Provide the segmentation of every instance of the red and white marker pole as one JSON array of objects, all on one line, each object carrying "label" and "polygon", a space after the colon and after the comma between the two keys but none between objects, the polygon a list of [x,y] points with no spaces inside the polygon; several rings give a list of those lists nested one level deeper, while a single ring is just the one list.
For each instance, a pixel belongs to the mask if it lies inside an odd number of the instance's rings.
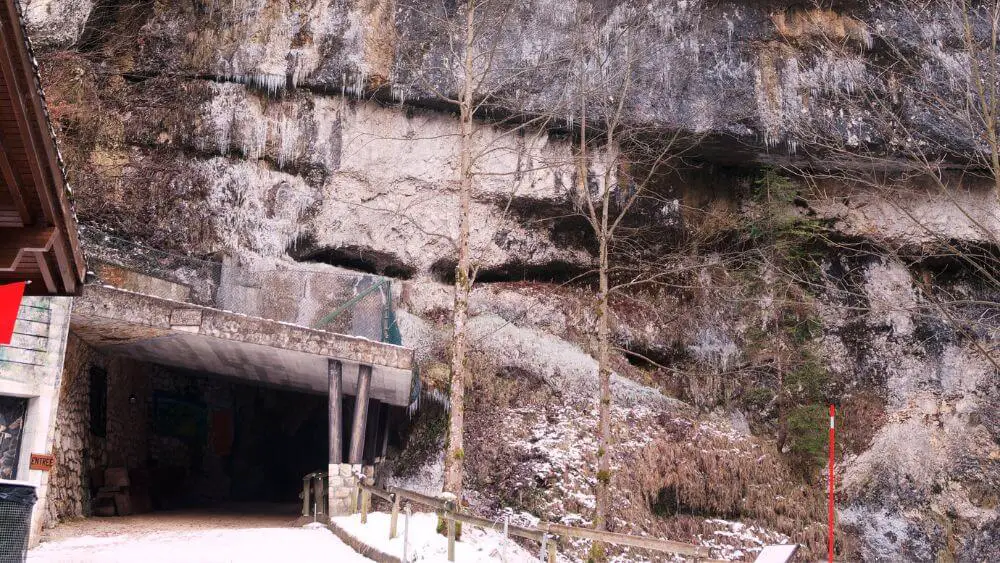
[{"label": "red and white marker pole", "polygon": [[834,457],[835,449],[835,406],[831,404],[829,411],[830,415],[829,436],[829,478],[828,511],[828,557],[829,563],[833,563],[834,559],[834,535],[835,513],[834,497],[835,485],[834,465],[835,461]]}]

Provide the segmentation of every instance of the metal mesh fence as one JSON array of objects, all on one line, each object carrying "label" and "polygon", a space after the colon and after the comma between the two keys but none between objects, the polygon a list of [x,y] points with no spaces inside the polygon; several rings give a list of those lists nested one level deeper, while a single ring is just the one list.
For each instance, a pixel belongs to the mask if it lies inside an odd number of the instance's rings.
[{"label": "metal mesh fence", "polygon": [[230,260],[211,261],[158,250],[90,228],[81,231],[94,282],[258,317],[396,344],[402,343],[393,312],[390,280],[380,276],[322,269],[309,269],[300,264],[291,269],[270,265],[260,267],[253,264],[240,264]]},{"label": "metal mesh fence", "polygon": [[[32,509],[34,502],[34,491],[22,493],[20,490],[0,484],[0,562],[5,563],[22,562],[26,561],[28,540]],[[30,498],[23,498],[26,494],[30,494]]]}]

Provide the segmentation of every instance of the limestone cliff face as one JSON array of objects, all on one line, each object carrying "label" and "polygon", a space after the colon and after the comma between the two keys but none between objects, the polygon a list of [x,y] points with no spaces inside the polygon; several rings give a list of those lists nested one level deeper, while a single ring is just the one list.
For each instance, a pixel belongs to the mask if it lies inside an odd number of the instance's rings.
[{"label": "limestone cliff face", "polygon": [[[626,294],[615,310],[618,451],[615,526],[687,538],[730,538],[725,556],[739,559],[755,538],[801,541],[817,556],[823,552],[824,514],[816,464],[803,475],[788,468],[804,446],[788,435],[829,398],[841,404],[844,426],[840,499],[845,560],[996,560],[1000,441],[998,370],[989,357],[1000,327],[994,320],[999,287],[961,261],[926,255],[942,242],[988,250],[1000,214],[991,188],[963,178],[951,191],[903,178],[891,194],[829,180],[780,210],[814,231],[791,260],[808,259],[810,276],[791,282],[766,264],[749,271],[732,260],[732,241],[756,245],[759,238],[732,235],[761,205],[754,195],[762,163],[786,163],[800,151],[804,129],[851,143],[882,143],[860,114],[836,106],[838,94],[874,82],[929,136],[967,155],[982,148],[962,130],[933,122],[910,94],[918,88],[950,88],[963,55],[947,38],[957,31],[945,8],[932,5],[916,20],[890,3],[840,3],[831,10],[803,10],[783,1],[751,3],[684,0],[650,2],[655,24],[644,30],[650,50],[629,101],[634,125],[659,133],[679,129],[708,135],[692,167],[661,185],[664,201],[644,213],[676,272],[661,286]],[[450,31],[439,22],[455,15],[455,3],[407,0],[96,3],[24,1],[82,221],[168,250],[226,256],[278,268],[357,267],[402,279],[399,318],[406,344],[416,347],[431,388],[446,338],[456,214],[457,120],[432,92],[454,93],[458,76],[447,63]],[[479,389],[486,402],[472,406],[470,448],[474,501],[484,512],[512,506],[552,519],[585,523],[592,508],[591,475],[594,364],[589,330],[595,323],[587,282],[573,281],[593,265],[592,244],[571,193],[575,172],[565,130],[573,121],[562,86],[574,77],[562,60],[573,43],[574,2],[524,1],[502,29],[497,68],[530,70],[501,80],[513,110],[553,115],[553,129],[514,135],[484,122],[476,130],[481,151],[472,221],[482,281],[473,294],[471,328],[481,369],[507,384]],[[871,73],[865,63],[892,52],[911,53],[927,72],[899,83]],[[593,2],[602,30],[613,30],[631,2]],[[715,496],[694,491],[688,481],[724,473],[731,478]],[[756,525],[746,538],[722,518]],[[785,406],[774,391],[785,388],[797,403]],[[694,237],[712,229],[726,236]]]},{"label": "limestone cliff face", "polygon": [[[711,133],[721,150],[717,157],[769,159],[768,146],[778,157],[809,141],[800,134],[802,126],[854,143],[892,141],[878,136],[864,107],[848,113],[834,103],[838,95],[866,86],[892,99],[897,111],[924,133],[955,148],[978,150],[980,142],[933,110],[916,94],[931,88],[944,99],[962,95],[960,81],[968,76],[969,57],[955,39],[962,36],[961,19],[945,1],[915,8],[905,2],[839,2],[819,10],[780,0],[753,3],[657,0],[641,7],[655,15],[642,29],[641,44],[647,45],[629,101],[637,123],[666,130],[679,128]],[[361,0],[269,2],[265,0],[122,5],[111,2],[94,9],[88,0],[26,0],[27,14],[35,42],[46,47],[117,45],[122,56],[115,59],[117,70],[142,75],[175,75],[209,77],[246,83],[272,92],[289,87],[328,92],[374,93],[416,105],[439,105],[438,94],[456,95],[459,74],[452,50],[458,32],[446,22],[457,13],[456,3],[418,0]],[[574,49],[577,2],[532,1],[519,3],[501,23],[494,63],[495,81],[523,109],[569,115],[565,102],[565,84],[575,78],[573,65],[567,63]],[[579,2],[591,11],[597,34],[612,34],[636,7],[631,1]],[[871,72],[868,63],[904,56],[918,72],[911,75]]]}]

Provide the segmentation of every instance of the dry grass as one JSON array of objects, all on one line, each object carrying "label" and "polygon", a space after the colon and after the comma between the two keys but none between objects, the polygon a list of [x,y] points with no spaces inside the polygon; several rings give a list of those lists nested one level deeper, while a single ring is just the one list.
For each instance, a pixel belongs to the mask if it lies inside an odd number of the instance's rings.
[{"label": "dry grass", "polygon": [[772,14],[772,20],[779,34],[784,38],[801,44],[805,44],[819,40],[841,43],[849,41],[865,48],[871,47],[871,35],[866,24],[849,16],[836,13],[832,10],[815,8],[813,9],[784,11]]},{"label": "dry grass", "polygon": [[717,527],[705,519],[719,518],[757,524],[767,529],[780,532],[806,548],[805,561],[825,554],[826,518],[824,487],[820,484],[809,487],[799,480],[774,448],[752,439],[736,439],[695,428],[670,433],[652,442],[618,479],[629,500],[624,519],[633,522],[652,522],[649,531],[673,539],[688,540],[700,535],[710,537]]},{"label": "dry grass", "polygon": [[846,397],[838,408],[838,441],[846,453],[859,453],[867,449],[876,432],[884,425],[886,402],[885,398],[873,392],[861,391],[852,394]]},{"label": "dry grass", "polygon": [[48,53],[42,61],[41,75],[50,117],[60,136],[71,139],[71,143],[61,143],[60,147],[69,159],[77,151],[88,151],[98,144],[113,145],[122,140],[123,124],[115,107],[105,100],[118,97],[126,87],[122,77],[101,74],[89,60],[79,53],[68,51]]},{"label": "dry grass", "polygon": [[545,411],[544,406],[553,400],[555,395],[552,389],[532,374],[517,369],[495,370],[487,361],[473,353],[470,358],[470,371],[474,376],[467,398],[465,437],[466,455],[465,462],[466,486],[480,492],[488,492],[491,508],[497,509],[503,506],[523,506],[527,501],[523,490],[516,490],[510,486],[524,470],[515,461],[519,458],[511,436],[503,435],[500,431],[504,426],[504,418],[511,408],[537,406],[540,417]]}]

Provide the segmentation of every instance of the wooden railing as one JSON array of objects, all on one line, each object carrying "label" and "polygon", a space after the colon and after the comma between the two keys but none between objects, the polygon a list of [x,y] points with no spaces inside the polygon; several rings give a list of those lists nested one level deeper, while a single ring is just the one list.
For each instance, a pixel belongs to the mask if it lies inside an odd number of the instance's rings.
[{"label": "wooden railing", "polygon": [[[556,563],[556,538],[571,538],[586,539],[604,543],[652,550],[689,557],[700,563],[723,563],[711,558],[710,548],[704,546],[640,536],[542,522],[536,526],[527,527],[508,524],[503,527],[507,534],[539,542],[547,555],[548,563]],[[390,520],[389,540],[398,536],[398,522],[401,506],[404,501],[433,509],[447,523],[448,561],[455,561],[456,522],[493,530],[499,524],[491,520],[463,513],[455,501],[432,497],[423,494],[394,487],[385,490],[360,482],[356,488],[355,505],[360,512],[361,522],[366,524],[372,496],[382,499],[392,504]]]}]

